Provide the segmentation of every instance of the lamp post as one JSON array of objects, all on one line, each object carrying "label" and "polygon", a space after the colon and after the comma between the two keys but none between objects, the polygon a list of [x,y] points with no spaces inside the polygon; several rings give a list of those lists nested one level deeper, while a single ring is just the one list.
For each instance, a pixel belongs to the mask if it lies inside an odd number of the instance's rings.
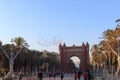
[{"label": "lamp post", "polygon": [[47,61],[46,63],[46,71],[48,74],[49,70],[49,65]]},{"label": "lamp post", "polygon": [[6,76],[8,78],[12,78],[14,74],[13,65],[14,67],[14,61],[22,49],[21,47],[18,52],[17,51],[16,55],[14,55],[13,50],[13,46],[12,45],[14,44],[11,44],[11,48],[10,55],[9,57],[6,52],[2,47],[2,42],[0,40],[0,48],[3,52],[3,54],[7,57],[9,61],[9,65],[10,69]]}]

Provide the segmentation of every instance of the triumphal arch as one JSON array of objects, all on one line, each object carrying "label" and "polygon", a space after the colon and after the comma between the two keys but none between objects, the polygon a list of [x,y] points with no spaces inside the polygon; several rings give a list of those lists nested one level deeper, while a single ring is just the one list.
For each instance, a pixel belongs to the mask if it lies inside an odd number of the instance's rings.
[{"label": "triumphal arch", "polygon": [[62,46],[62,44],[59,44],[59,48],[60,58],[60,68],[62,72],[69,73],[71,72],[70,69],[69,61],[72,56],[75,56],[79,58],[80,60],[79,69],[82,70],[88,70],[90,67],[89,52],[89,46],[88,42],[86,43],[83,42],[81,46],[74,46],[76,45],[70,46],[66,46],[65,42]]}]

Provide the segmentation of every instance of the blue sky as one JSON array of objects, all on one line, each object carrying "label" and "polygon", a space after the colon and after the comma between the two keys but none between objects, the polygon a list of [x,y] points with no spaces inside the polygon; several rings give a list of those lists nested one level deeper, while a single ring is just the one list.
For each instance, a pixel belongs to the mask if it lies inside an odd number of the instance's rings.
[{"label": "blue sky", "polygon": [[97,39],[102,36],[103,31],[107,30],[108,29],[114,29],[116,26],[115,20],[119,18],[120,18],[120,12],[119,7],[120,1],[118,0],[0,0],[0,40],[4,43],[10,43],[11,39],[19,36],[23,37],[28,43],[30,45],[29,49],[43,50],[54,51],[58,52],[58,47],[51,42],[55,41],[64,42],[68,45],[72,45],[74,44],[78,46],[82,44],[82,42],[89,42],[90,46],[94,45],[92,44],[97,44],[100,40],[101,39]]}]

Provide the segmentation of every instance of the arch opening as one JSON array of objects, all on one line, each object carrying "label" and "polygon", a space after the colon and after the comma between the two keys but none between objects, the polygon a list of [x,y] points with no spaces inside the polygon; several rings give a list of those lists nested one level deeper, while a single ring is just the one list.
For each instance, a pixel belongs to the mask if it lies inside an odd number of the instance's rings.
[{"label": "arch opening", "polygon": [[76,71],[80,69],[80,61],[79,57],[75,56],[73,56],[69,58],[69,64],[70,72],[72,72]]},{"label": "arch opening", "polygon": [[73,56],[69,59],[73,61],[74,65],[78,68],[80,67],[80,60],[77,56]]}]

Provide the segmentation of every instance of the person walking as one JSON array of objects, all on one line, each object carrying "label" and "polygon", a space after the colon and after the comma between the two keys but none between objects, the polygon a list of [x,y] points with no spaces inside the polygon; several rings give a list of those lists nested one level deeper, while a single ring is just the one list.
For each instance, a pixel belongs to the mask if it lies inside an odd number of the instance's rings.
[{"label": "person walking", "polygon": [[22,80],[23,76],[22,72],[20,72],[19,75],[19,80]]},{"label": "person walking", "polygon": [[88,76],[86,71],[84,71],[83,74],[84,80],[87,80]]},{"label": "person walking", "polygon": [[91,74],[89,70],[87,70],[88,80],[91,80]]},{"label": "person walking", "polygon": [[42,80],[42,78],[43,76],[41,71],[39,71],[38,74],[38,80]]},{"label": "person walking", "polygon": [[77,72],[75,70],[74,75],[74,80],[77,80]]},{"label": "person walking", "polygon": [[52,74],[53,73],[49,72],[49,80],[51,80]]},{"label": "person walking", "polygon": [[61,80],[63,80],[64,74],[65,73],[61,72]]},{"label": "person walking", "polygon": [[78,80],[80,80],[82,72],[79,70],[77,74]]},{"label": "person walking", "polygon": [[54,80],[56,76],[56,72],[54,72]]}]

